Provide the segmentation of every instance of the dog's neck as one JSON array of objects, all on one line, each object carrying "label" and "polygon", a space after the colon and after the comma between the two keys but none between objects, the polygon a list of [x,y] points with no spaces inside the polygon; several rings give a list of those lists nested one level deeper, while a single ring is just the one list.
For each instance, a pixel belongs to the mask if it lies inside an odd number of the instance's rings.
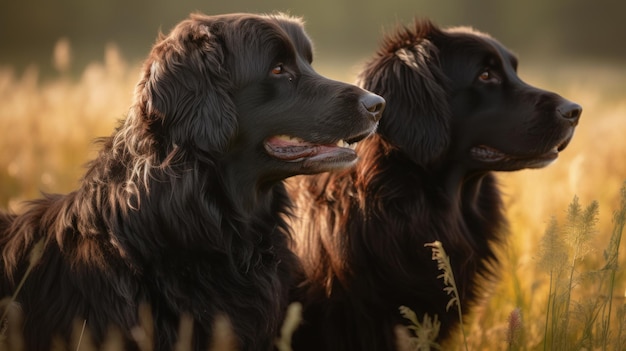
[{"label": "dog's neck", "polygon": [[491,172],[468,172],[463,166],[455,166],[454,168],[442,170],[438,175],[446,181],[441,183],[445,185],[445,192],[452,203],[467,204],[471,205],[476,203],[482,187],[483,181],[486,177],[492,177]]},{"label": "dog's neck", "polygon": [[221,171],[219,180],[223,186],[223,190],[232,203],[231,204],[236,210],[239,215],[246,219],[254,215],[255,209],[271,198],[272,184],[263,183],[260,178],[253,163],[244,162],[235,160],[234,162],[224,162],[220,164]]},{"label": "dog's neck", "polygon": [[[436,204],[441,199],[445,199],[452,204],[470,204],[475,202],[480,192],[485,178],[493,178],[492,172],[470,170],[461,162],[454,162],[445,159],[441,161],[426,165],[417,164],[413,159],[402,150],[391,145],[382,138],[372,138],[363,142],[358,151],[361,159],[356,168],[357,179],[369,178],[373,179],[377,173],[386,173],[390,176],[398,177],[398,172],[394,171],[388,172],[388,170],[402,169],[407,178],[417,178],[425,188],[430,188],[438,195],[432,199]],[[408,181],[396,180],[401,184],[405,184],[412,189],[415,185]],[[368,186],[373,185],[365,179]]]},{"label": "dog's neck", "polygon": [[[386,208],[390,210],[396,208],[396,203],[410,204],[400,208],[420,208],[418,202],[428,202],[428,215],[421,214],[422,222],[415,227],[425,226],[430,228],[441,227],[435,222],[429,222],[438,218],[445,213],[448,218],[454,218],[454,223],[447,224],[445,231],[438,234],[453,241],[457,238],[447,232],[453,228],[459,232],[482,233],[496,227],[497,232],[506,231],[506,221],[503,215],[503,207],[496,180],[493,172],[479,172],[469,171],[463,164],[452,162],[444,162],[424,167],[415,163],[412,159],[397,148],[391,148],[387,145],[374,142],[361,149],[361,160],[353,172],[353,182],[361,208],[368,209]],[[468,235],[468,241],[457,245],[476,246],[471,240],[475,237]],[[399,216],[406,216],[403,211]]]}]

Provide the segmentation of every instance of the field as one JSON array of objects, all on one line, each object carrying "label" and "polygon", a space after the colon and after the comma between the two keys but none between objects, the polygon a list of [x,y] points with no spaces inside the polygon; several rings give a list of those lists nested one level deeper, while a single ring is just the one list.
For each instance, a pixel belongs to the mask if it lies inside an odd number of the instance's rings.
[{"label": "field", "polygon": [[[508,243],[501,251],[501,279],[493,285],[483,305],[472,314],[465,327],[467,339],[460,337],[445,349],[494,350],[553,350],[557,349],[614,350],[626,348],[626,288],[625,255],[614,233],[614,214],[621,206],[620,190],[626,179],[626,68],[579,63],[555,64],[545,63],[520,68],[520,74],[528,83],[552,90],[582,105],[584,109],[581,122],[573,141],[555,164],[545,169],[499,174],[511,226]],[[10,67],[0,68],[0,203],[0,207],[19,211],[21,201],[39,196],[40,192],[67,192],[75,188],[83,170],[82,165],[94,155],[96,148],[91,141],[96,137],[109,135],[119,119],[123,118],[130,104],[134,85],[139,76],[138,66],[126,62],[114,45],[106,47],[104,60],[88,65],[80,77],[71,77],[68,73],[66,42],[58,42],[55,58],[58,73],[51,79],[41,79],[35,66],[18,75]],[[317,67],[319,72],[335,79],[354,81],[354,65],[323,65]],[[571,233],[578,229],[586,228],[579,238]],[[558,250],[563,261],[555,262]]]}]

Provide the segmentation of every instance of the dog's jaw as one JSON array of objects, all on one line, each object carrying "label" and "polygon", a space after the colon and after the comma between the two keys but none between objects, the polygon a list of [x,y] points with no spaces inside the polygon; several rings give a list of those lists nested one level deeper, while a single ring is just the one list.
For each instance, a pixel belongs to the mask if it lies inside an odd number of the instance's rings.
[{"label": "dog's jaw", "polygon": [[358,158],[355,148],[357,143],[375,132],[376,126],[361,134],[336,141],[325,143],[320,143],[308,142],[301,138],[284,135],[277,135],[266,139],[263,145],[267,154],[280,161],[293,164],[298,163],[300,166],[300,172],[307,173],[315,173],[343,169],[354,166]]}]

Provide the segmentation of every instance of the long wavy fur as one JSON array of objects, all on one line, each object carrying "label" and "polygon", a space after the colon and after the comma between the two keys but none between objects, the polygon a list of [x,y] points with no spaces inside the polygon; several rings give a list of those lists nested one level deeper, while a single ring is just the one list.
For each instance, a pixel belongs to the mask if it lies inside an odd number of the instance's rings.
[{"label": "long wavy fur", "polygon": [[[228,23],[239,20],[237,15],[214,20],[198,15],[180,23],[170,34],[159,39],[144,66],[128,116],[111,136],[100,140],[101,149],[97,157],[89,163],[79,189],[66,195],[49,195],[26,204],[20,215],[0,213],[0,244],[2,248],[0,296],[11,296],[26,271],[29,252],[40,239],[46,241],[43,256],[28,277],[16,300],[24,315],[23,333],[26,350],[49,350],[53,337],[66,342],[70,340],[74,321],[85,322],[96,345],[101,345],[111,327],[120,330],[129,350],[139,349],[133,329],[142,328],[137,309],[145,303],[152,312],[155,334],[153,344],[155,350],[171,350],[177,339],[177,332],[182,314],[193,317],[193,349],[206,349],[211,337],[213,321],[219,314],[229,317],[241,349],[254,350],[270,349],[283,317],[295,258],[287,247],[287,227],[283,219],[289,203],[282,184],[264,191],[247,212],[234,197],[218,165],[238,128],[235,108],[231,99],[230,54],[224,51],[224,42],[242,40],[239,36],[248,35],[231,29]],[[261,19],[243,18],[258,39],[271,34],[271,26],[260,26]]]},{"label": "long wavy fur", "polygon": [[303,302],[303,323],[294,336],[294,350],[396,350],[395,326],[407,324],[397,309],[404,305],[415,312],[420,320],[437,316],[442,325],[437,340],[446,340],[459,324],[459,314],[446,309],[449,299],[430,251],[423,244],[440,240],[452,258],[462,311],[468,311],[475,305],[494,274],[493,265],[496,261],[493,245],[501,241],[506,228],[500,195],[493,174],[457,179],[447,172],[451,161],[447,159],[451,143],[451,112],[448,103],[448,79],[442,71],[439,50],[434,41],[445,42],[445,34],[429,21],[416,21],[415,27],[402,27],[388,37],[360,75],[360,82],[363,87],[384,96],[388,104],[376,135],[359,143],[357,150],[361,160],[353,170],[296,179],[288,185],[298,211],[292,225],[296,238],[295,249],[306,271],[306,278],[295,292],[295,299]]}]

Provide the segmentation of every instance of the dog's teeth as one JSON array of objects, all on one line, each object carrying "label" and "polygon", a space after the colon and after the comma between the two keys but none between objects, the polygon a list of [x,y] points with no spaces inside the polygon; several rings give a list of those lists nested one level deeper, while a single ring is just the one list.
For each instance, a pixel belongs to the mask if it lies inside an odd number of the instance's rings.
[{"label": "dog's teeth", "polygon": [[471,151],[474,156],[487,160],[487,159],[492,160],[498,160],[503,158],[504,157],[503,153],[497,150],[487,147],[476,147],[471,149]]},{"label": "dog's teeth", "polygon": [[300,138],[294,137],[287,135],[277,135],[276,138],[289,142],[302,142],[304,141]]},{"label": "dog's teeth", "polygon": [[356,143],[349,144],[349,143],[344,140],[340,140],[335,144],[339,147],[344,148],[349,148],[354,150],[356,147]]}]

